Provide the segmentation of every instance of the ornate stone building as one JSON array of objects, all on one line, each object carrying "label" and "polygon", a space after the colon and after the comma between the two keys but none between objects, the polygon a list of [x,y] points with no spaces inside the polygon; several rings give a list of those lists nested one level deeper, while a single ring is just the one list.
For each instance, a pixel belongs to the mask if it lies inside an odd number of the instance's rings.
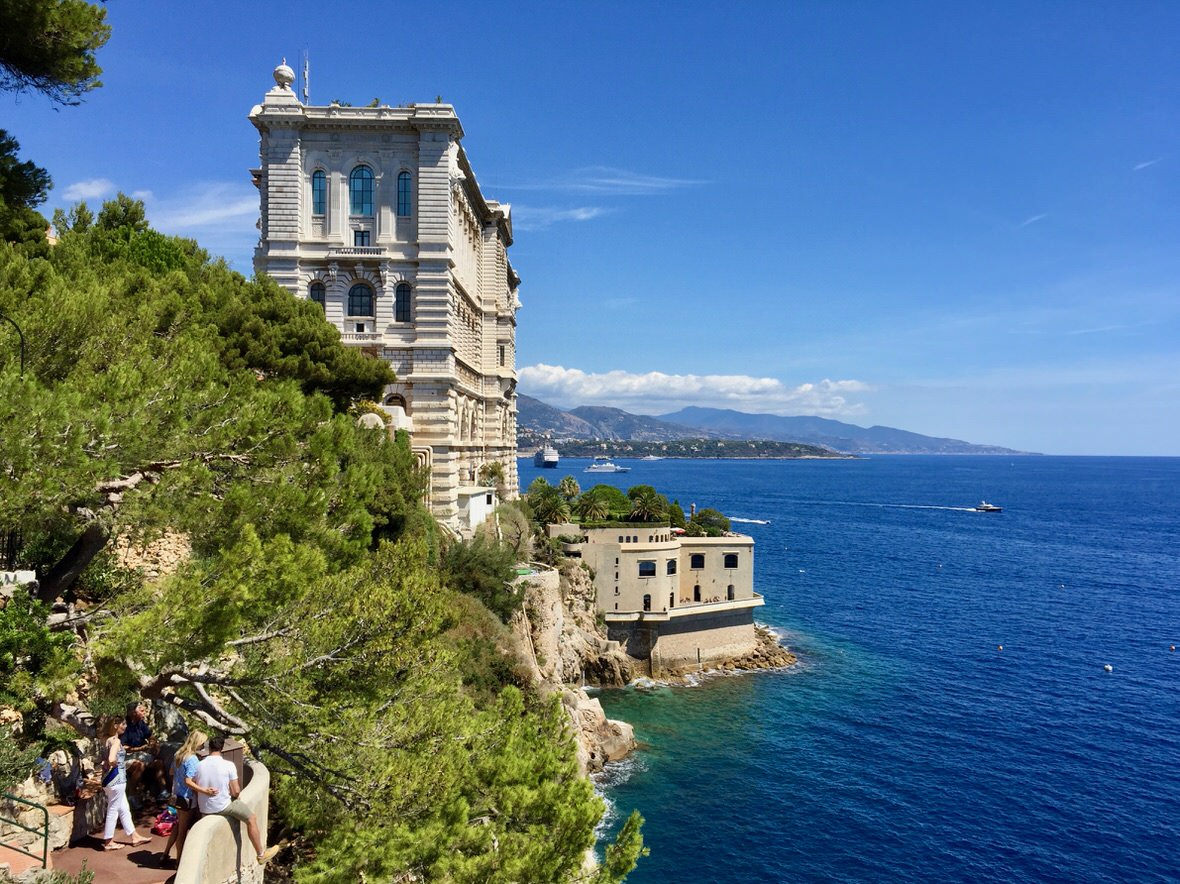
[{"label": "ornate stone building", "polygon": [[410,430],[416,452],[430,468],[432,509],[437,517],[462,531],[481,520],[494,500],[488,488],[477,484],[482,465],[500,463],[509,495],[517,489],[515,331],[519,280],[506,255],[513,238],[510,209],[482,194],[461,143],[464,132],[452,106],[445,104],[363,107],[303,105],[291,88],[295,74],[283,63],[274,72],[276,84],[249,115],[260,134],[260,167],[252,172],[261,196],[260,238],[253,265],[297,296],[319,302],[345,342],[387,359],[398,376],[382,402],[397,428]]}]

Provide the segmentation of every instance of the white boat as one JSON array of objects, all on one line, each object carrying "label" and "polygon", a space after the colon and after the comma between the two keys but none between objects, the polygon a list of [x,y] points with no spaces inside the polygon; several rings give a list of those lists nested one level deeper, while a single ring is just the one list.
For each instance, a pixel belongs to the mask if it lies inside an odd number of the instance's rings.
[{"label": "white boat", "polygon": [[640,459],[643,461],[659,461],[663,459],[663,457],[654,455],[648,455]]},{"label": "white boat", "polygon": [[985,501],[981,501],[978,505],[973,508],[976,512],[996,513],[1002,512],[1002,507],[989,503]]},{"label": "white boat", "polygon": [[630,471],[630,467],[619,466],[615,464],[606,457],[596,457],[593,463],[584,470],[584,472],[591,473],[621,473]]},{"label": "white boat", "polygon": [[537,450],[534,456],[534,465],[538,467],[554,469],[558,466],[559,458],[559,453],[554,447],[542,447]]}]

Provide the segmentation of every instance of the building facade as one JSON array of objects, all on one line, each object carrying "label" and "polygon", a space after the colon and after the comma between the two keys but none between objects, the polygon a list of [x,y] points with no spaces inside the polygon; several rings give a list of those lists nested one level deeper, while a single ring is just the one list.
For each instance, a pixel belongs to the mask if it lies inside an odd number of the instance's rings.
[{"label": "building facade", "polygon": [[260,134],[260,166],[251,172],[261,195],[260,238],[253,265],[298,297],[318,302],[347,345],[359,347],[389,362],[398,378],[384,393],[383,405],[395,429],[409,430],[419,459],[430,469],[430,504],[438,519],[462,531],[473,514],[486,512],[489,488],[478,483],[482,466],[499,462],[508,494],[515,494],[517,479],[515,335],[519,280],[507,256],[513,235],[510,208],[483,196],[462,146],[463,130],[452,106],[445,104],[360,107],[303,105],[293,91],[294,73],[284,63],[274,70],[275,84],[248,116]]},{"label": "building facade", "polygon": [[652,675],[740,657],[751,652],[757,644],[753,613],[765,600],[754,589],[754,540],[751,536],[731,533],[720,537],[691,537],[675,533],[668,525],[634,524],[605,527],[584,527],[571,523],[548,526],[550,537],[577,537],[580,542],[564,544],[566,553],[582,559],[593,573],[598,612],[604,616],[610,639],[621,642],[632,657],[650,661]]}]

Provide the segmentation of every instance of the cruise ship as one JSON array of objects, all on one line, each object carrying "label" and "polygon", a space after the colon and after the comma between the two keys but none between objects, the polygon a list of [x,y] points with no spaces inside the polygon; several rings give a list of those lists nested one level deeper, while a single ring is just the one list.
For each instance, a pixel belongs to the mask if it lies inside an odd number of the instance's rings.
[{"label": "cruise ship", "polygon": [[537,450],[534,456],[534,465],[538,467],[555,469],[558,465],[559,461],[559,453],[554,447],[542,447]]}]

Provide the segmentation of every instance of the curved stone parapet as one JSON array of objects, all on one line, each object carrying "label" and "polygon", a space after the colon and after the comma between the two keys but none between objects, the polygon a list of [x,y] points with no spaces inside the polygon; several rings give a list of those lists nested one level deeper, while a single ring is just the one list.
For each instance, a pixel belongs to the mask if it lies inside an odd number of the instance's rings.
[{"label": "curved stone parapet", "polygon": [[[175,878],[175,884],[260,884],[263,880],[263,866],[258,863],[245,829],[245,824],[220,816],[208,816],[202,818],[189,830]],[[265,847],[268,824],[270,776],[268,769],[260,762],[249,758],[245,763],[247,769],[246,784],[238,797],[255,812]]]}]

